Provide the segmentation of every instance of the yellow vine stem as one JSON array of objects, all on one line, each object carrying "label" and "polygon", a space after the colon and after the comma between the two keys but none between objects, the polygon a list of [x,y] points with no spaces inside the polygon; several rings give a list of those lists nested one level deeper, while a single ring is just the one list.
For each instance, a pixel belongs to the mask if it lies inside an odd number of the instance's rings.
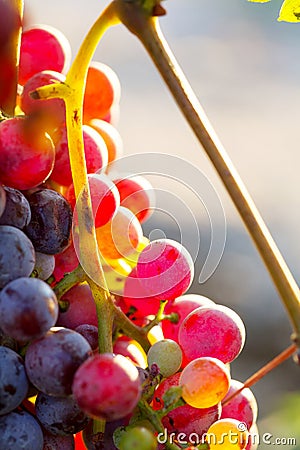
[{"label": "yellow vine stem", "polygon": [[93,292],[97,310],[99,329],[99,352],[112,352],[112,341],[111,337],[112,329],[113,306],[100,261],[91,204],[91,199],[87,176],[82,130],[82,114],[84,94],[88,68],[96,48],[104,32],[111,26],[119,22],[117,18],[113,4],[111,4],[101,14],[86,36],[68,73],[64,84],[53,84],[39,88],[33,94],[34,98],[44,99],[53,98],[61,98],[65,101],[66,109],[66,120],[70,160],[74,186],[77,202],[76,206],[78,218],[79,254],[80,263],[88,276],[90,286]]},{"label": "yellow vine stem", "polygon": [[[293,339],[296,344],[300,345],[300,293],[299,288],[270,233],[225,149],[217,136],[204,111],[168,45],[160,29],[157,17],[153,17],[146,12],[141,5],[141,0],[132,0],[128,2],[121,0],[115,0],[119,16],[123,24],[134,34],[138,37],[149,54],[171,92],[179,107],[214,166],[222,180],[232,200],[240,214],[250,234],[256,245],[286,308],[289,317],[294,330]],[[152,0],[154,12],[161,0]]]},{"label": "yellow vine stem", "polygon": [[15,29],[13,33],[12,38],[7,44],[8,45],[7,52],[9,56],[8,64],[15,68],[12,77],[10,81],[9,86],[5,86],[8,90],[6,97],[6,102],[1,106],[3,110],[7,115],[12,116],[14,115],[15,111],[17,92],[18,78],[19,64],[20,48],[21,38],[22,24],[24,5],[24,0],[11,0],[11,4],[12,8],[16,11],[16,15],[19,19]]}]

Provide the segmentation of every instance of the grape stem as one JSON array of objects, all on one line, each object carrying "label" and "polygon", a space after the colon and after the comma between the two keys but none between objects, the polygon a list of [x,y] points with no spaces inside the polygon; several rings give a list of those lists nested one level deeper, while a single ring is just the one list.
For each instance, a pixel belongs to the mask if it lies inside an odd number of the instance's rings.
[{"label": "grape stem", "polygon": [[82,265],[78,265],[76,269],[69,273],[66,273],[62,279],[57,283],[53,289],[55,293],[58,300],[59,302],[61,298],[61,297],[74,286],[86,280],[86,275],[84,271],[81,266]]},{"label": "grape stem", "polygon": [[[137,36],[149,54],[171,92],[179,107],[214,166],[222,180],[231,198],[242,218],[269,272],[285,306],[294,330],[293,338],[294,342],[300,345],[300,294],[298,286],[255,205],[225,149],[217,136],[204,111],[168,45],[159,27],[158,19],[148,14],[138,0],[133,0],[129,3],[123,0],[115,0],[120,20],[131,32]],[[153,4],[158,3],[153,0]]]},{"label": "grape stem", "polygon": [[297,350],[297,344],[293,344],[290,346],[269,362],[256,372],[244,382],[242,387],[222,402],[222,407],[229,402],[241,392],[246,388],[250,388],[252,386],[265,376],[274,369],[293,355]]}]

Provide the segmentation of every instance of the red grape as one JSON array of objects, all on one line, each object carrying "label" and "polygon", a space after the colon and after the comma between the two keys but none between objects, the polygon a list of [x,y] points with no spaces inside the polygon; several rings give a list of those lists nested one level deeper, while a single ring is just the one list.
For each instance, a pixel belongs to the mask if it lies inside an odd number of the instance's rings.
[{"label": "red grape", "polygon": [[210,307],[200,307],[193,311],[185,318],[180,327],[179,332],[179,342],[188,361],[204,356],[208,356],[217,358],[226,363],[233,361],[241,351],[245,342],[245,328],[241,319],[234,311],[227,307],[220,305],[214,305]]},{"label": "red grape", "polygon": [[[51,175],[51,179],[62,186],[69,186],[72,182],[72,176],[69,155],[67,132],[66,128],[64,127],[56,130],[56,131],[52,136],[55,147],[55,164]],[[94,129],[84,124],[83,129],[83,134],[84,146],[87,170],[88,173],[93,173],[99,171],[104,170],[108,161],[108,157],[107,148],[103,139]]]},{"label": "red grape", "polygon": [[[111,220],[116,212],[120,204],[120,200],[119,193],[114,183],[104,174],[89,174],[88,179],[91,197],[93,214],[95,218],[95,227],[101,227]],[[66,193],[66,197],[72,208],[75,208],[76,202],[74,187],[72,183]]]},{"label": "red grape", "polygon": [[66,273],[71,272],[77,267],[79,263],[77,255],[74,246],[73,241],[71,241],[70,245],[62,252],[55,255],[55,267],[53,272],[53,276],[57,282],[61,280]]},{"label": "red grape", "polygon": [[65,326],[63,327],[74,329],[80,325],[84,324],[88,324],[98,326],[97,314],[95,304],[91,290],[87,284],[81,284],[73,287],[66,293],[62,296],[61,301],[65,301],[69,303],[68,309],[64,312],[60,312],[57,323],[58,326]]},{"label": "red grape", "polygon": [[138,370],[128,359],[121,355],[116,355],[108,353],[95,355],[87,360],[76,372],[73,383],[73,393],[77,401],[80,408],[92,417],[105,419],[109,421],[116,420],[126,416],[133,411],[140,398],[141,392],[141,387]]},{"label": "red grape", "polygon": [[51,173],[54,163],[55,153],[51,139],[47,134],[40,130],[37,122],[21,117],[14,117],[0,123],[0,182],[14,188],[21,190],[27,190],[37,186],[46,180]]},{"label": "red grape", "polygon": [[[240,392],[231,400],[222,407],[222,413],[221,418],[231,418],[236,419],[246,424],[248,429],[256,422],[258,410],[257,403],[255,398],[252,392],[249,388],[245,388]],[[243,383],[236,380],[231,380],[230,388],[228,392],[223,401],[224,402],[236,392],[243,387]]]},{"label": "red grape", "polygon": [[154,296],[162,300],[167,300],[176,298],[186,292],[192,282],[194,274],[194,267],[192,259],[189,253],[180,243],[167,239],[160,239],[152,242],[146,247],[142,251],[139,256],[137,266],[137,274],[142,287],[148,292],[150,296]]},{"label": "red grape", "polygon": [[37,88],[42,86],[65,81],[65,76],[58,72],[48,70],[48,71],[39,72],[32,76],[26,83],[22,93],[20,106],[24,113],[28,115],[34,113],[40,113],[44,115],[45,121],[49,121],[50,128],[61,125],[65,123],[65,107],[64,100],[60,99],[53,99],[43,100],[33,99],[29,94],[37,89]]},{"label": "red grape", "polygon": [[162,321],[162,329],[165,337],[174,340],[178,343],[178,335],[180,326],[183,321],[188,314],[194,310],[201,306],[209,306],[214,304],[214,302],[206,297],[196,294],[186,294],[177,298],[172,302],[168,302],[164,310],[164,314],[168,315],[174,313],[178,314],[178,322],[174,323],[167,319]]},{"label": "red grape", "polygon": [[47,25],[34,25],[23,32],[21,41],[19,75],[19,84],[23,85],[35,74],[44,70],[53,70],[59,72],[66,72],[69,66],[71,59],[71,50],[69,42],[62,32],[51,26]]},{"label": "red grape", "polygon": [[155,197],[154,196],[154,190],[152,186],[148,180],[141,176],[129,176],[122,178],[118,177],[113,180],[117,187],[119,191],[120,195],[121,205],[129,209],[134,213],[141,223],[145,222],[149,218],[152,213],[152,209],[154,206]]}]

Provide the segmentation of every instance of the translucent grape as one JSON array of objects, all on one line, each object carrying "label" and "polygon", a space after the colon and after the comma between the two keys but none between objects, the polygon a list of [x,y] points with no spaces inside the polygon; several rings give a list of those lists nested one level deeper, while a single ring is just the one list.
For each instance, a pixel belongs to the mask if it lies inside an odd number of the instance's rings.
[{"label": "translucent grape", "polygon": [[40,426],[33,416],[27,412],[23,411],[14,411],[6,415],[0,416],[0,441],[1,449],[10,450],[43,450],[43,434]]},{"label": "translucent grape", "polygon": [[172,375],[178,371],[181,365],[182,361],[182,352],[179,346],[176,342],[169,339],[165,339],[155,343],[155,344],[151,346],[147,354],[148,365],[150,368],[152,364],[157,364],[161,373],[163,377],[168,377]]},{"label": "translucent grape", "polygon": [[[67,131],[65,127],[61,127],[52,134],[53,141],[55,146],[55,162],[50,179],[63,186],[69,186],[72,182],[72,177],[69,154],[67,135]],[[106,145],[104,139],[92,128],[84,124],[83,129],[83,134],[84,146],[87,170],[88,173],[93,173],[102,171],[106,168],[108,160],[108,154]]]},{"label": "translucent grape", "polygon": [[164,314],[168,315],[174,313],[178,315],[178,321],[175,323],[167,319],[161,322],[163,332],[165,337],[174,340],[178,343],[178,335],[180,326],[183,321],[188,314],[193,311],[199,307],[204,306],[210,306],[214,304],[214,302],[206,297],[198,294],[186,294],[177,298],[172,302],[168,302],[164,310]]},{"label": "translucent grape", "polygon": [[121,178],[119,177],[113,180],[117,187],[120,193],[121,205],[129,209],[134,213],[141,223],[145,222],[151,215],[154,207],[155,201],[154,189],[150,182],[145,178],[141,176],[126,176],[128,177]]},{"label": "translucent grape", "polygon": [[71,388],[74,375],[79,366],[91,355],[91,348],[87,341],[78,333],[72,330],[61,328],[52,328],[45,336],[30,343],[25,356],[25,365],[28,377],[32,384],[41,391],[49,395],[60,396],[66,396],[71,394]]},{"label": "translucent grape", "polygon": [[62,252],[69,245],[72,222],[72,214],[70,205],[62,195],[50,189],[41,189],[32,193],[27,197],[30,204],[32,216],[31,221],[25,230],[27,234],[32,241],[36,251],[48,254],[54,254]]},{"label": "translucent grape", "polygon": [[19,73],[19,84],[24,85],[28,79],[38,72],[45,70],[53,70],[57,72],[66,72],[70,64],[71,58],[71,48],[67,39],[61,31],[49,25],[34,25],[23,32],[21,42],[20,56]]},{"label": "translucent grape", "polygon": [[78,404],[72,396],[64,397],[60,397],[50,396],[40,392],[37,396],[35,404],[36,416],[44,428],[49,432],[55,435],[69,435],[74,434],[84,429],[90,420],[78,406]]},{"label": "translucent grape", "polygon": [[114,102],[118,102],[120,97],[120,83],[118,78],[114,71],[108,66],[99,62],[93,61],[90,65],[88,72],[84,97],[83,114],[83,119],[84,123],[88,123],[92,119],[96,118],[101,119],[106,115]]},{"label": "translucent grape", "polygon": [[[246,423],[248,430],[256,421],[258,412],[258,408],[256,400],[252,392],[249,388],[245,388],[240,392],[231,400],[223,405],[221,418],[232,418],[240,421]],[[228,392],[223,401],[224,402],[236,392],[242,388],[244,384],[239,381],[235,380],[231,380],[230,388]]]},{"label": "translucent grape", "polygon": [[202,307],[198,308],[192,312],[185,318],[180,327],[178,340],[188,362],[203,356],[209,356],[217,358],[225,363],[230,363],[240,354],[245,342],[245,327],[240,317],[234,311],[227,307],[220,305],[214,305],[211,307]]},{"label": "translucent grape", "polygon": [[144,369],[147,365],[147,358],[145,353],[142,347],[135,341],[131,340],[123,335],[115,341],[113,348],[113,352],[116,354],[120,354],[128,358],[138,366]]},{"label": "translucent grape", "polygon": [[[88,179],[91,197],[93,214],[95,219],[95,226],[100,227],[104,225],[112,219],[116,212],[120,204],[120,198],[118,190],[114,183],[104,174],[89,174]],[[76,200],[73,183],[71,184],[66,193],[66,197],[73,209],[75,208],[75,215],[76,213]]]},{"label": "translucent grape", "polygon": [[4,287],[8,283],[16,278],[29,276],[31,274],[35,264],[35,254],[33,245],[26,235],[20,230],[14,227],[1,225],[0,228],[0,289]]},{"label": "translucent grape", "polygon": [[142,239],[143,235],[141,226],[138,220],[131,211],[123,207],[119,207],[119,208],[113,219],[103,226],[96,229],[97,240],[99,249],[103,258],[116,259],[124,257],[129,255],[135,251]]},{"label": "translucent grape", "polygon": [[167,300],[176,298],[186,292],[192,282],[194,274],[194,267],[192,259],[187,250],[178,242],[167,239],[160,239],[152,242],[146,247],[142,251],[139,256],[137,266],[137,272],[140,282],[145,290],[149,293],[150,296],[154,296],[162,300]]},{"label": "translucent grape", "polygon": [[108,165],[114,161],[119,158],[123,155],[123,142],[121,137],[119,133],[115,127],[108,122],[104,120],[98,119],[92,119],[88,124],[97,131],[101,135],[104,140],[107,147],[108,153]]},{"label": "translucent grape", "polygon": [[[176,436],[180,433],[185,433],[187,437],[193,434],[191,433],[196,433],[199,438],[203,435],[214,422],[220,418],[221,412],[221,405],[219,402],[218,404],[208,408],[196,408],[187,404],[178,407],[169,412],[162,420],[163,425],[169,433],[175,432]],[[171,386],[179,386],[180,373],[177,373],[163,380],[155,391],[153,399],[153,409],[158,410],[162,409],[164,405],[163,396]]]},{"label": "translucent grape", "polygon": [[29,385],[24,366],[23,358],[15,352],[9,348],[0,346],[0,416],[9,413],[19,406],[24,399],[26,397]]},{"label": "translucent grape", "polygon": [[122,355],[115,355],[108,353],[94,355],[82,364],[76,373],[73,384],[73,393],[81,409],[89,415],[93,417],[105,419],[110,421],[125,417],[132,411],[139,401],[141,393],[141,386],[139,378],[139,374],[134,364]]},{"label": "translucent grape", "polygon": [[226,450],[241,450],[246,448],[247,443],[249,434],[247,430],[240,426],[240,421],[233,419],[221,419],[212,424],[208,431],[206,439],[209,445],[210,450],[220,450],[226,448]]},{"label": "translucent grape", "polygon": [[230,376],[226,365],[217,359],[208,357],[203,357],[194,360],[185,367],[181,373],[179,383],[183,388],[182,396],[188,404],[197,408],[207,408],[215,405],[223,399],[229,390],[230,382]]},{"label": "translucent grape", "polygon": [[6,201],[5,208],[1,216],[0,213],[0,225],[10,225],[22,229],[30,222],[31,218],[31,213],[30,206],[27,200],[23,194],[19,191],[15,189],[8,187],[3,187],[6,194]]},{"label": "translucent grape", "polygon": [[53,168],[55,153],[52,141],[49,136],[40,128],[40,124],[31,118],[17,117],[0,122],[0,182],[16,189],[23,190],[32,189],[45,181],[49,176]]}]

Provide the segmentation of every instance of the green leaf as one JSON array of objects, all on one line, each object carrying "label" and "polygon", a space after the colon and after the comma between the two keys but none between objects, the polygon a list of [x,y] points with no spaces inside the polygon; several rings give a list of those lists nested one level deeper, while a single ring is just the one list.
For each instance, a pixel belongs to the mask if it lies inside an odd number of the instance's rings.
[{"label": "green leaf", "polygon": [[282,21],[295,23],[300,21],[300,0],[285,0],[283,3],[279,13],[278,21]]}]

